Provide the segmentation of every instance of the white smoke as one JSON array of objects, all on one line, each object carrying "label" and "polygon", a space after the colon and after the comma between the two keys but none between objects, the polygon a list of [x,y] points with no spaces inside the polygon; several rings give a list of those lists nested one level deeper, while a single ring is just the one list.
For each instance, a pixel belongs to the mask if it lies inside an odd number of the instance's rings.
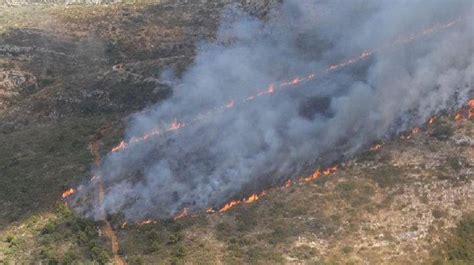
[{"label": "white smoke", "polygon": [[[105,197],[103,207],[108,214],[122,213],[129,219],[172,216],[184,207],[194,211],[221,206],[226,201],[277,183],[325,163],[351,155],[374,140],[389,136],[425,121],[440,110],[458,107],[472,95],[474,74],[474,22],[474,9],[472,0],[440,0],[396,1],[366,0],[344,1],[287,0],[273,9],[265,22],[247,15],[234,7],[224,12],[216,42],[202,44],[198,47],[196,59],[181,79],[171,98],[135,115],[127,128],[126,139],[139,137],[156,128],[166,128],[174,119],[190,124],[185,128],[135,144],[118,153],[110,153],[95,174],[100,174],[105,180]],[[206,115],[208,110],[227,103],[232,99],[245,99],[274,82],[312,73],[325,73],[327,66],[358,55],[365,51],[379,48],[399,38],[459,18],[457,24],[447,29],[422,36],[412,42],[388,48],[374,54],[370,58],[325,75],[317,75],[315,80],[221,111],[216,111]],[[94,190],[94,184],[85,184],[80,189],[76,208],[88,216],[96,217],[101,205],[87,206],[82,197]]]}]

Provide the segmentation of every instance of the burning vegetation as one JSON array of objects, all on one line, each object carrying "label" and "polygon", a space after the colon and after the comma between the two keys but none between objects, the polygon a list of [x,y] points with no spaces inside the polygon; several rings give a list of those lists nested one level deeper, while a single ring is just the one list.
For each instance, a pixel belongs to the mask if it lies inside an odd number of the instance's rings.
[{"label": "burning vegetation", "polygon": [[[321,62],[336,61],[340,63],[316,67],[317,71],[304,67],[302,73],[286,79],[272,74],[252,74],[248,82],[232,71],[234,64],[221,75],[211,74],[214,68],[209,59],[218,55],[214,53],[218,48],[212,44],[197,57],[195,66],[187,71],[172,99],[133,117],[126,139],[113,148],[94,173],[102,179],[104,187],[100,189],[100,206],[88,197],[95,188],[93,182],[78,187],[75,199],[84,198],[72,206],[79,212],[89,217],[120,213],[127,219],[145,224],[155,218],[181,218],[202,212],[223,213],[239,205],[252,203],[259,200],[272,190],[286,188],[298,183],[312,182],[322,176],[328,176],[337,172],[337,166],[318,169],[306,176],[308,165],[330,165],[352,156],[363,146],[375,153],[383,147],[381,143],[370,146],[371,143],[385,139],[395,133],[402,139],[410,140],[422,131],[421,125],[435,123],[437,113],[451,105],[457,108],[469,92],[469,87],[458,93],[454,89],[443,87],[451,93],[450,99],[433,106],[429,97],[420,97],[424,93],[432,93],[428,85],[400,108],[390,102],[390,94],[398,83],[384,67],[393,64],[393,56],[401,52],[415,50],[421,44],[466,30],[468,18],[458,13],[454,20],[450,15],[443,22],[437,21],[410,34],[403,29],[390,38],[384,38],[376,43],[370,42],[354,56],[341,60],[341,56],[331,56]],[[472,99],[454,118],[458,122],[472,117]],[[270,31],[281,26],[275,21],[261,27]],[[236,41],[236,47],[253,51],[254,47]],[[328,99],[318,108],[310,104],[320,104],[320,100],[308,101],[307,97]],[[296,59],[289,62],[288,67],[309,64]],[[323,83],[334,83],[335,92],[327,91]],[[374,72],[374,77],[362,75],[356,71]],[[264,89],[252,89],[251,85],[264,83]],[[254,41],[256,46],[266,42],[256,37]],[[402,63],[411,68],[412,61],[408,59]],[[386,82],[379,83],[378,75],[383,76]],[[250,183],[259,183],[255,188],[249,188]],[[298,47],[286,47],[299,53]],[[427,49],[434,56],[441,54]],[[267,38],[283,37],[269,34]],[[300,110],[312,112],[308,116]],[[256,27],[254,32],[259,32],[262,28]],[[367,107],[359,103],[368,101]],[[349,85],[350,89],[337,88]],[[230,48],[227,55],[233,57]],[[227,66],[227,57],[222,59]]]},{"label": "burning vegetation", "polygon": [[[177,58],[165,58],[161,51],[144,60],[145,51],[136,58],[120,48],[121,41],[107,39],[106,56],[95,61],[88,52],[85,61],[65,49],[47,54],[73,62],[64,79],[47,79],[63,70],[58,58],[53,58],[36,73],[33,69],[47,48],[29,49],[8,46],[11,40],[26,35],[46,35],[39,30],[12,32],[0,39],[1,67],[9,67],[10,59],[19,55],[19,61],[33,60],[28,69],[32,74],[31,100],[68,101],[44,112],[59,125],[29,131],[27,122],[17,131],[9,128],[10,118],[1,124],[3,144],[13,150],[0,161],[7,176],[24,174],[10,174],[10,167],[32,168],[44,177],[55,171],[63,178],[32,178],[25,173],[28,183],[59,183],[43,197],[63,198],[58,211],[20,221],[22,226],[3,229],[8,235],[0,243],[0,263],[22,261],[13,259],[21,251],[33,262],[69,263],[84,253],[79,263],[92,259],[101,263],[134,264],[163,262],[184,263],[275,263],[333,262],[332,257],[342,256],[371,263],[403,262],[429,250],[471,207],[469,196],[472,184],[472,120],[474,116],[472,49],[467,43],[472,39],[473,26],[469,1],[423,1],[402,6],[396,2],[362,1],[366,4],[303,0],[282,1],[261,20],[235,8],[224,10],[220,27],[209,42],[202,41],[180,64],[178,74],[163,69]],[[158,5],[139,15],[127,6],[118,20],[133,26],[146,13],[145,25],[156,11],[171,10],[171,5]],[[167,96],[159,99],[139,92],[142,83],[158,94],[166,83]],[[100,100],[97,108],[69,97],[69,93]],[[87,115],[81,125],[66,112],[78,104],[81,115]],[[4,205],[28,205],[6,192]],[[27,138],[42,133],[53,140],[34,144]],[[122,104],[106,97],[110,80]],[[122,117],[142,108],[142,112],[127,116],[127,128],[123,136]],[[123,112],[110,114],[103,104],[113,104]],[[110,24],[115,37],[124,34],[123,27]],[[61,166],[52,166],[49,160],[62,155]],[[26,113],[35,113],[43,104],[34,104]],[[168,31],[143,29],[144,36],[155,31],[166,35]],[[46,158],[35,166],[33,153]],[[83,183],[64,190],[64,182]],[[456,247],[449,255],[467,256]],[[132,108],[127,101],[148,101]],[[78,76],[82,66],[91,78]],[[21,142],[7,140],[25,133]],[[384,252],[378,259],[372,259],[371,252]],[[96,163],[89,167],[88,151]],[[178,27],[180,32],[199,32]],[[199,16],[194,24],[205,25]],[[67,138],[70,131],[82,131]],[[62,119],[69,120],[64,130]],[[183,43],[192,43],[185,35]],[[159,72],[162,76],[146,78]]]}]

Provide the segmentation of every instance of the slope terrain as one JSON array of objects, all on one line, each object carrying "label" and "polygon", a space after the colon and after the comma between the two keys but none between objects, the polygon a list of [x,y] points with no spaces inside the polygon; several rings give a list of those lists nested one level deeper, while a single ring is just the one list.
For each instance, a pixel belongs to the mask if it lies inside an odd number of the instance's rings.
[{"label": "slope terrain", "polygon": [[[107,6],[56,6],[40,5],[0,8],[0,264],[31,263],[42,262],[68,264],[89,262],[112,263],[116,254],[129,264],[418,264],[474,264],[474,120],[456,122],[452,114],[444,114],[407,139],[393,139],[382,144],[380,149],[369,150],[348,161],[342,161],[335,173],[307,183],[295,183],[284,189],[274,189],[256,203],[239,205],[224,213],[205,214],[174,220],[153,220],[146,224],[129,224],[119,216],[110,216],[110,223],[115,233],[119,247],[118,253],[112,252],[110,233],[102,223],[84,219],[72,213],[61,199],[62,192],[88,179],[97,152],[104,154],[120,141],[129,115],[167,98],[173,93],[171,85],[159,78],[161,71],[172,68],[179,74],[191,63],[199,40],[213,40],[223,3],[207,3],[111,5]],[[265,17],[269,2],[251,1],[245,8],[256,16]]]}]

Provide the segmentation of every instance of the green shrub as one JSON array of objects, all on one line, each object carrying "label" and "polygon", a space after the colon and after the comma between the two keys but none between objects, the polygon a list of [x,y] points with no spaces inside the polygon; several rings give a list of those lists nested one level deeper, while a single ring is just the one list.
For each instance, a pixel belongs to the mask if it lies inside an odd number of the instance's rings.
[{"label": "green shrub", "polygon": [[448,238],[440,247],[435,253],[433,260],[433,264],[474,264],[474,212],[471,212],[463,217],[454,230],[453,235]]},{"label": "green shrub", "polygon": [[444,124],[440,123],[436,123],[433,127],[431,134],[432,137],[434,137],[439,140],[442,141],[448,140],[453,134],[453,128],[451,128],[451,126]]},{"label": "green shrub", "polygon": [[394,166],[390,165],[383,165],[371,171],[372,178],[378,185],[378,186],[382,188],[386,188],[393,187],[403,181],[402,176],[402,170]]},{"label": "green shrub", "polygon": [[342,252],[345,254],[348,254],[352,252],[353,250],[354,249],[350,246],[345,246],[342,248]]}]

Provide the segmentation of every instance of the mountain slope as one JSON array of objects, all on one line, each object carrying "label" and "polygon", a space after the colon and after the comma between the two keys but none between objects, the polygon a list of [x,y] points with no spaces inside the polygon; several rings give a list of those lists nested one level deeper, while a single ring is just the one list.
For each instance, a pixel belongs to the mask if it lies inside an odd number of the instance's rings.
[{"label": "mountain slope", "polygon": [[[157,4],[97,6],[30,6],[0,9],[0,263],[31,263],[40,261],[65,263],[95,261],[105,263],[113,261],[110,239],[103,230],[104,225],[75,216],[64,204],[60,196],[63,191],[89,179],[94,162],[92,143],[98,142],[100,153],[104,154],[120,141],[129,114],[165,99],[173,93],[168,83],[159,80],[160,72],[169,67],[179,72],[192,62],[196,41],[213,38],[222,4],[198,4],[164,5]],[[361,153],[351,161],[342,161],[335,173],[313,181],[267,192],[266,196],[252,204],[241,204],[224,213],[205,214],[174,220],[155,221],[145,225],[126,223],[119,215],[110,218],[120,246],[119,255],[130,264],[182,263],[215,264],[273,264],[277,263],[332,264],[404,264],[456,262],[474,263],[472,246],[474,199],[473,172],[474,158],[474,121],[455,122],[452,115],[445,114],[408,140],[394,139],[383,144],[382,149]],[[255,13],[264,16],[265,8]]]}]

